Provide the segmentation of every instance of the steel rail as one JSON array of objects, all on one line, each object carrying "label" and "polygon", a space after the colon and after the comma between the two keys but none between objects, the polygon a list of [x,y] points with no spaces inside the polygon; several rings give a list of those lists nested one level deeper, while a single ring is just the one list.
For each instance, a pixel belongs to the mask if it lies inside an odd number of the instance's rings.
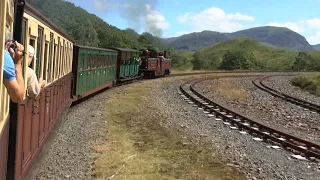
[{"label": "steel rail", "polygon": [[[252,80],[252,83],[258,88],[276,97],[278,97],[293,104],[303,107],[312,111],[314,111],[320,113],[320,105],[315,104],[301,99],[297,98],[281,92],[270,87],[262,82],[268,78],[275,76],[276,75],[270,75],[272,76],[267,76],[260,78],[260,77],[256,79]],[[289,74],[288,76],[290,76]]]},{"label": "steel rail", "polygon": [[[185,83],[180,85],[180,90],[184,96],[185,96],[198,106],[211,113],[215,114],[216,117],[221,118],[224,122],[226,124],[232,125],[234,129],[238,129],[242,131],[247,131],[249,134],[257,136],[266,142],[277,144],[281,146],[285,149],[294,153],[296,153],[310,160],[320,160],[320,145],[294,136],[267,126],[246,117],[212,101],[195,90],[193,86],[200,82],[204,79],[199,79],[195,81],[189,81]],[[189,86],[190,94],[184,89],[187,84],[191,84]]]}]

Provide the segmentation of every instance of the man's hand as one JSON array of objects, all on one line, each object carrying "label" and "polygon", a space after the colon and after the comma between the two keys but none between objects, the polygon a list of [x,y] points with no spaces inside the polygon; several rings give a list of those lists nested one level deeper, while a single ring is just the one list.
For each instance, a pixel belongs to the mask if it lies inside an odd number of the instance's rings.
[{"label": "man's hand", "polygon": [[46,81],[47,80],[44,80],[40,79],[40,87],[42,88],[47,84]]},{"label": "man's hand", "polygon": [[[14,43],[10,42],[7,42],[6,45],[6,51],[7,49],[10,53],[16,65],[17,64],[21,64],[23,59],[23,55],[24,49],[23,45],[22,45],[16,41],[12,42]],[[12,44],[15,44],[16,48],[15,50],[9,46]]]}]

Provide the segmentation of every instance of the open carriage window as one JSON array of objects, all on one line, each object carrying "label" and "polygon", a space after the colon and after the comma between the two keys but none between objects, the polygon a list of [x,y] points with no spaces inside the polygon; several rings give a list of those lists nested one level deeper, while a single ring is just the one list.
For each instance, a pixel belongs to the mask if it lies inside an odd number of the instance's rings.
[{"label": "open carriage window", "polygon": [[[32,45],[30,46],[35,47],[35,39],[30,37],[29,45]],[[34,66],[35,61],[33,60],[29,67],[31,68],[35,67]]]},{"label": "open carriage window", "polygon": [[38,29],[37,47],[36,56],[37,60],[36,58],[36,64],[35,71],[38,78],[40,78],[41,74],[42,55],[43,49],[43,28],[39,26]]},{"label": "open carriage window", "polygon": [[48,71],[47,69],[48,75],[48,82],[51,82],[53,79],[52,64],[53,58],[54,60],[53,53],[53,48],[54,44],[53,33],[50,33],[50,39],[49,50],[48,65]]}]

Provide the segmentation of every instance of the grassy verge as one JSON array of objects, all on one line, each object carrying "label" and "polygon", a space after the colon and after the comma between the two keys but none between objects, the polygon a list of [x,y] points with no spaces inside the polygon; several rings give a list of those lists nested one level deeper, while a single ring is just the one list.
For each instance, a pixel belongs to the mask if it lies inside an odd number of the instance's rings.
[{"label": "grassy verge", "polygon": [[248,96],[247,92],[240,84],[233,80],[229,79],[226,79],[222,81],[219,81],[213,85],[211,89],[215,93],[221,94],[221,95],[230,100],[245,100]]},{"label": "grassy verge", "polygon": [[245,177],[236,170],[220,162],[216,156],[213,156],[211,150],[203,146],[184,143],[180,135],[173,131],[164,128],[158,123],[166,117],[161,117],[156,112],[162,110],[154,105],[150,107],[150,101],[152,102],[154,94],[158,92],[155,88],[159,81],[151,81],[134,84],[127,88],[124,93],[114,95],[107,103],[108,114],[107,115],[108,132],[107,137],[108,141],[94,148],[100,152],[95,162],[96,176],[99,179],[128,179],[132,180],[137,179],[215,179],[245,179]]},{"label": "grassy verge", "polygon": [[306,91],[310,93],[320,97],[320,74],[312,74],[310,75],[302,75],[296,76],[292,79],[291,80],[291,84],[295,86],[300,87],[301,89]]}]

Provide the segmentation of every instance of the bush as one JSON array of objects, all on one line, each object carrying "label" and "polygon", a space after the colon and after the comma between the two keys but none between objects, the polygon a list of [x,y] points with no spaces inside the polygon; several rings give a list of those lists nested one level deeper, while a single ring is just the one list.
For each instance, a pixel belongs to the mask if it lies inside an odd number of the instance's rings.
[{"label": "bush", "polygon": [[309,78],[305,76],[296,76],[291,80],[291,84],[294,86],[300,87],[302,89],[310,93],[315,95],[320,96],[320,88],[318,86],[316,81],[311,78]]}]

